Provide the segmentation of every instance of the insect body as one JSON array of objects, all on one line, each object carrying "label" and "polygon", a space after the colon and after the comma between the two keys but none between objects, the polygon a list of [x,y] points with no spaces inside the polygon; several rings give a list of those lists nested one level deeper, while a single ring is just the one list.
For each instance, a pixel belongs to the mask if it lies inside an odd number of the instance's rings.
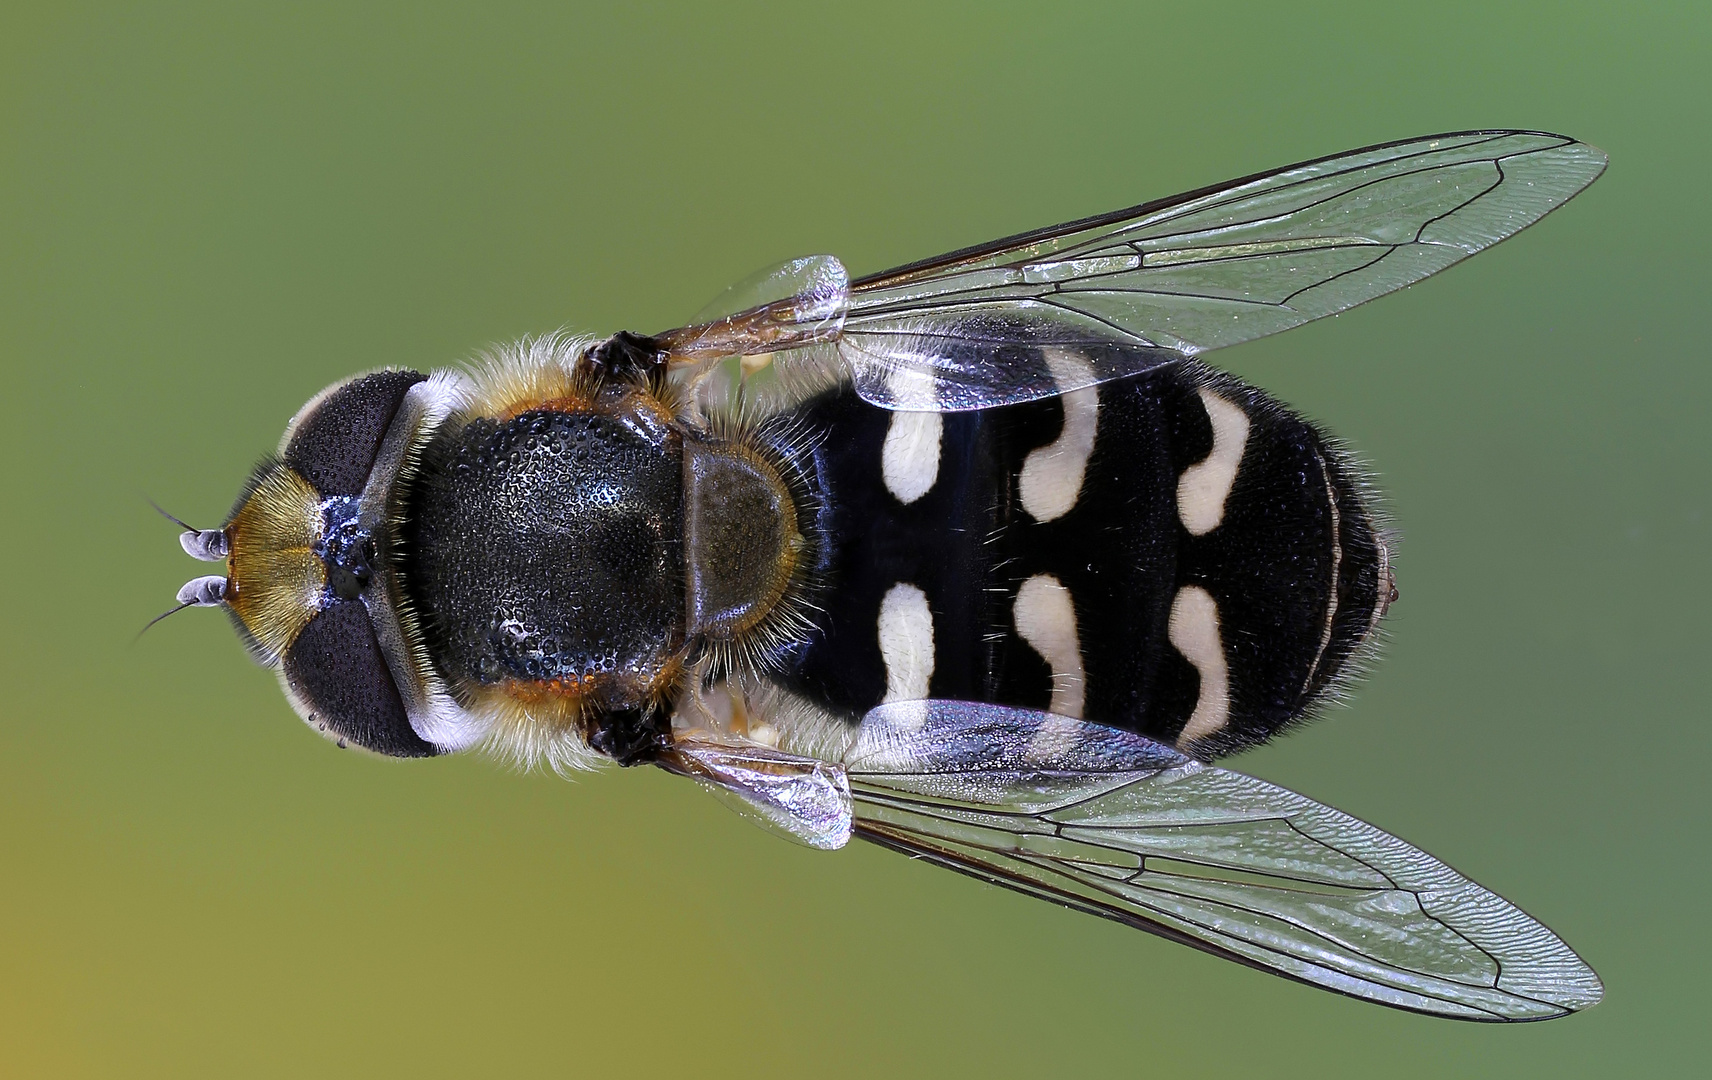
[{"label": "insect body", "polygon": [[773,826],[817,847],[838,848],[854,835],[1304,981],[1411,1010],[1484,1020],[1552,1018],[1597,1002],[1599,980],[1562,941],[1511,905],[1384,832],[1277,787],[1206,764],[1302,720],[1340,686],[1396,593],[1385,538],[1355,468],[1328,438],[1264,394],[1199,362],[1198,353],[1325,316],[1422,278],[1534,222],[1598,177],[1604,156],[1562,136],[1478,131],[1374,147],[972,249],[851,283],[834,258],[800,259],[739,289],[723,316],[659,335],[537,339],[499,350],[469,372],[382,371],[338,384],[304,406],[221,530],[187,531],[184,548],[229,570],[186,586],[180,604],[223,606],[304,719],[333,738],[391,756],[429,756],[481,746],[524,763],[656,765],[703,782]]},{"label": "insect body", "polygon": [[[1206,759],[1258,742],[1310,711],[1369,635],[1390,593],[1386,551],[1348,463],[1313,428],[1252,389],[1191,361],[1042,400],[986,411],[945,414],[881,411],[846,391],[820,397],[803,411],[829,507],[815,633],[793,642],[773,665],[781,686],[854,718],[885,700],[935,698],[1022,706],[1132,730]],[[1086,353],[1054,348],[1048,360],[1075,374]]]}]

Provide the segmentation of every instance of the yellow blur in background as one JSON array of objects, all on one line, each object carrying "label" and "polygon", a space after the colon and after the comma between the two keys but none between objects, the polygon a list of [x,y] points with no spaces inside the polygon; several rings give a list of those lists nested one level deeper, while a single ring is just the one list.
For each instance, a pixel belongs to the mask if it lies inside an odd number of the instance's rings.
[{"label": "yellow blur in background", "polygon": [[[1666,1076],[1701,1058],[1707,982],[1709,428],[1706,312],[1711,10],[1703,5],[1279,4],[691,5],[229,5],[10,4],[0,15],[0,544],[0,1076]],[[1556,928],[1606,979],[1605,1004],[1552,1024],[1496,1028],[1409,1016],[1309,989],[867,848],[818,854],[764,835],[685,783],[641,769],[566,782],[469,758],[397,763],[341,752],[306,730],[216,613],[190,611],[131,641],[197,572],[143,496],[196,524],[214,525],[297,406],[331,380],[378,365],[445,366],[494,341],[557,329],[655,331],[683,322],[732,280],[791,255],[834,252],[858,275],[956,247],[1380,140],[1487,125],[1560,130],[1610,153],[1606,177],[1536,229],[1398,297],[1213,358],[1327,424],[1376,469],[1403,538],[1387,655],[1345,710],[1234,765],[1377,823],[1443,858]]]}]

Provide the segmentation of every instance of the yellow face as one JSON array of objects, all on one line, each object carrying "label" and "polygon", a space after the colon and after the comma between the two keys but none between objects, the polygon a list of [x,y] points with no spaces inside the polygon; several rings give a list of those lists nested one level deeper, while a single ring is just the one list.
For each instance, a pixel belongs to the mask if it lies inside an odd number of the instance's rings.
[{"label": "yellow face", "polygon": [[319,609],[327,578],[326,566],[315,550],[323,525],[319,494],[299,473],[281,462],[263,465],[225,530],[229,543],[227,601],[256,657],[269,665],[282,656]]}]

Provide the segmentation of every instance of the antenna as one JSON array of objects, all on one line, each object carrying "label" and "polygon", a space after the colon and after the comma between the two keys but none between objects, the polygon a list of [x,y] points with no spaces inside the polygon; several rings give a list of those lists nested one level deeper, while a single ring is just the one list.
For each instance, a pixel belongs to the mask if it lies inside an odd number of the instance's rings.
[{"label": "antenna", "polygon": [[149,621],[138,633],[132,644],[157,623],[189,607],[203,607],[220,606],[224,603],[228,582],[224,576],[211,575],[193,579],[182,586],[177,595],[178,605]]},{"label": "antenna", "polygon": [[225,560],[229,553],[229,540],[224,530],[199,530],[167,511],[151,499],[145,500],[165,518],[184,529],[179,538],[181,546],[187,554],[201,561],[216,562]]}]

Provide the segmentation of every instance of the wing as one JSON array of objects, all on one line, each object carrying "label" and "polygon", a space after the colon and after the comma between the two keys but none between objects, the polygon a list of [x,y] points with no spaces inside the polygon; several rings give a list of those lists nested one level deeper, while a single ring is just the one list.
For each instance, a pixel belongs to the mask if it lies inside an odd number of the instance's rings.
[{"label": "wing", "polygon": [[668,772],[694,779],[732,809],[762,827],[813,848],[832,851],[844,847],[852,834],[852,802],[844,770],[836,764],[780,752],[775,749],[736,738],[712,739],[692,736],[679,738],[656,762]]},{"label": "wing", "polygon": [[677,362],[696,364],[710,359],[777,352],[837,339],[849,301],[848,271],[832,256],[807,256],[778,264],[730,286],[705,309],[699,322],[654,336],[655,343]]},{"label": "wing", "polygon": [[959,702],[915,702],[884,705],[869,713],[846,763],[856,814],[855,835],[1005,887],[1123,922],[1265,970],[1364,999],[1423,1013],[1487,1021],[1550,1019],[1597,1003],[1603,992],[1597,976],[1559,938],[1520,910],[1395,837],[1331,808],[1249,776],[1205,766],[1148,739],[1055,715]]},{"label": "wing", "polygon": [[[802,292],[714,322],[661,336],[697,356],[797,349],[817,363],[834,351],[865,400],[890,408],[949,411],[981,408],[1053,395],[1294,327],[1414,283],[1527,227],[1592,183],[1607,163],[1602,151],[1562,136],[1515,130],[1448,134],[1370,147],[975,247],[858,280],[842,289],[823,263],[804,276]],[[1076,362],[1053,362],[1041,353],[1065,349]]]}]

